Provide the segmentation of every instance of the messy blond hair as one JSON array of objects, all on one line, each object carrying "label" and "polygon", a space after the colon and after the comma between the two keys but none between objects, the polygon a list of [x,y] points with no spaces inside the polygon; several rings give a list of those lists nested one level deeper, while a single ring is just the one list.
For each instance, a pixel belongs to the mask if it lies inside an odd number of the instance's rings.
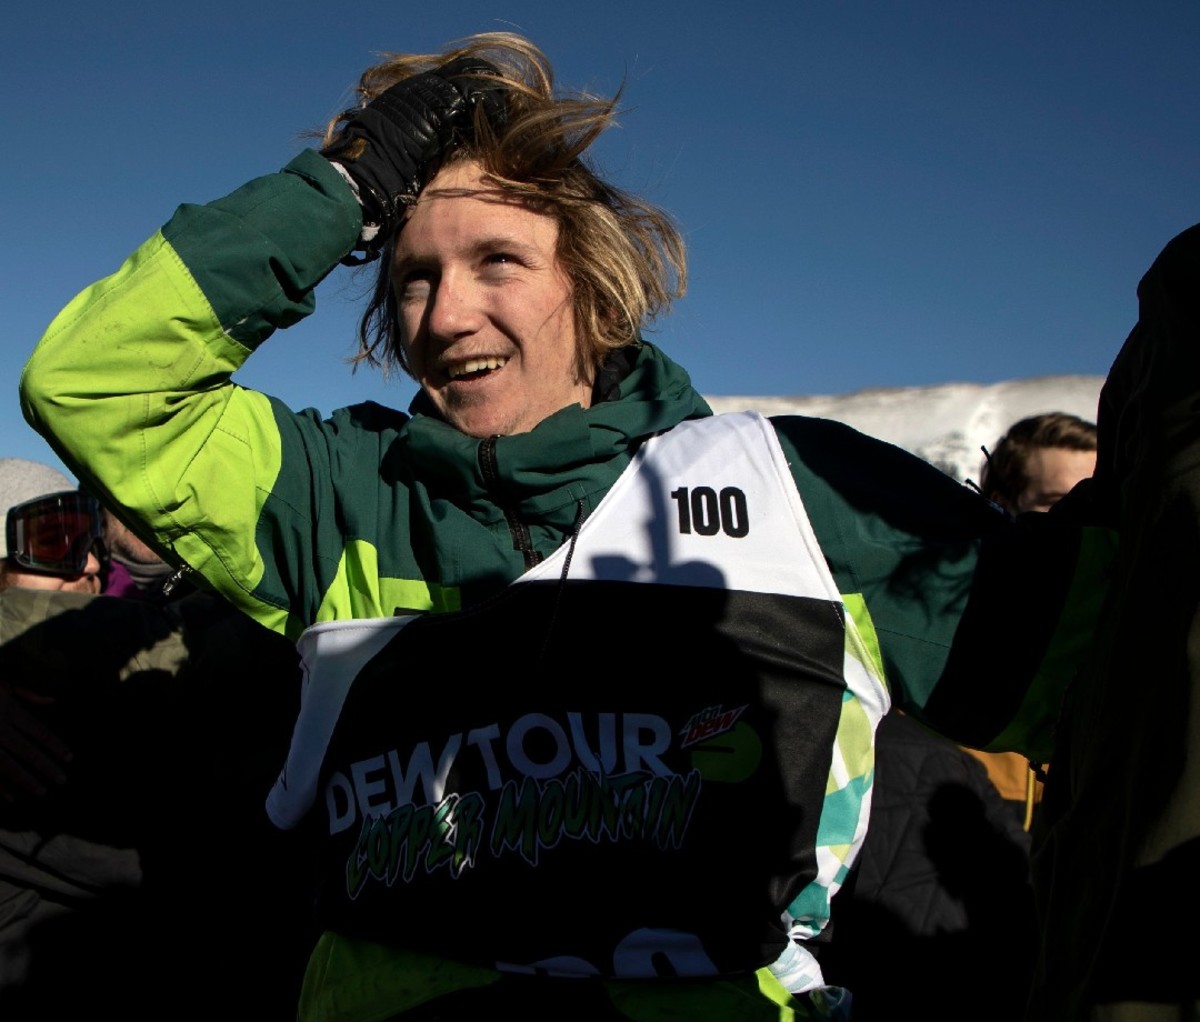
[{"label": "messy blond hair", "polygon": [[[444,156],[443,163],[469,158],[480,163],[490,185],[508,197],[555,219],[559,228],[557,256],[572,285],[580,378],[591,379],[609,351],[635,343],[644,324],[665,313],[686,288],[686,258],[683,240],[666,212],[603,181],[588,165],[583,154],[606,128],[614,124],[617,100],[586,95],[555,96],[552,68],[544,54],[528,40],[511,33],[489,33],[471,36],[444,53],[432,55],[390,55],[362,74],[357,90],[360,107],[343,113],[329,123],[324,139],[327,146],[356,112],[393,84],[465,56],[483,58],[498,69],[504,86],[505,117],[500,125],[488,123],[482,103],[476,110],[474,131]],[[391,245],[380,263],[371,299],[360,323],[357,362],[409,369],[402,347],[391,278]]]}]

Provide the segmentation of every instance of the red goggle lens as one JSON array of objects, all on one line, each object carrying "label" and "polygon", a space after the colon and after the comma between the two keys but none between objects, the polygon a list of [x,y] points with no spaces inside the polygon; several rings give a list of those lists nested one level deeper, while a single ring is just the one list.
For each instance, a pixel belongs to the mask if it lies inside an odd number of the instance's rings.
[{"label": "red goggle lens", "polygon": [[89,553],[98,545],[101,559],[104,559],[102,519],[98,503],[92,496],[76,491],[66,491],[19,504],[9,510],[6,523],[8,555],[16,564],[32,570],[65,575],[80,575],[85,570]]}]

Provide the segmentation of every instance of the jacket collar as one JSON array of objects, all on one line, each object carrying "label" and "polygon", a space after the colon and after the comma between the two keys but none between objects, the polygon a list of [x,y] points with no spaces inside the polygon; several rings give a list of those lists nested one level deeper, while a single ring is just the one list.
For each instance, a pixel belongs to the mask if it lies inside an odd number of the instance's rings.
[{"label": "jacket collar", "polygon": [[[614,380],[612,371],[600,373],[611,400],[600,400],[585,411],[576,404],[558,411],[528,433],[482,441],[465,435],[435,416],[430,400],[420,393],[410,407],[411,418],[403,431],[404,456],[419,481],[440,498],[450,500],[480,521],[494,520],[500,503],[526,520],[558,525],[561,516],[568,527],[581,499],[590,513],[644,440],[685,420],[712,414],[707,404],[693,387],[686,372],[654,346],[641,341],[623,379]],[[489,446],[495,472],[486,476],[481,461],[481,446]]]}]

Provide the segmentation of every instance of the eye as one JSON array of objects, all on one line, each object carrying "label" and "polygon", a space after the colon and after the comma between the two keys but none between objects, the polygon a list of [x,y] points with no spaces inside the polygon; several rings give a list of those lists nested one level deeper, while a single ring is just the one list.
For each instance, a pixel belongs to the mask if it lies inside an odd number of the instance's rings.
[{"label": "eye", "polygon": [[423,301],[428,299],[432,291],[434,274],[427,270],[410,270],[393,283],[398,302],[405,303]]},{"label": "eye", "polygon": [[515,264],[519,262],[516,256],[510,253],[501,251],[489,254],[485,257],[483,261],[485,265],[500,266],[508,264]]},{"label": "eye", "polygon": [[511,251],[507,250],[499,250],[483,255],[478,265],[477,274],[481,281],[492,284],[504,284],[515,274],[527,266],[527,262]]}]

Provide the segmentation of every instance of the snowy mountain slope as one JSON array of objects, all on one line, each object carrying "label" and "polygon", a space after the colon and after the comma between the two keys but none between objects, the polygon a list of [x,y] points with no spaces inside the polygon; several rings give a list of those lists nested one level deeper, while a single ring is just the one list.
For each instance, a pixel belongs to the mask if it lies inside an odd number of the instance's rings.
[{"label": "snowy mountain slope", "polygon": [[715,411],[754,410],[766,415],[795,414],[834,419],[915,453],[961,481],[979,478],[983,444],[991,447],[1012,423],[1026,416],[1049,411],[1064,411],[1095,421],[1102,376],[1051,376],[989,384],[952,383],[925,387],[869,389],[836,396],[761,397],[707,397]]}]

